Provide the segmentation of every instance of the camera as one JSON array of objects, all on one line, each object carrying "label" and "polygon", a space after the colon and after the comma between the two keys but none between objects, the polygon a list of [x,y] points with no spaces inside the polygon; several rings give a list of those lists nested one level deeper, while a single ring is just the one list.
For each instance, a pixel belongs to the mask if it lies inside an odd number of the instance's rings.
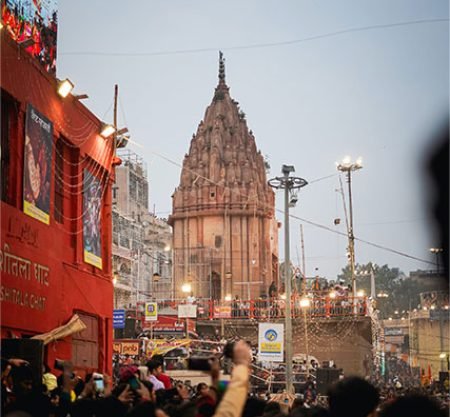
[{"label": "camera", "polygon": [[97,392],[103,392],[105,387],[104,384],[104,379],[102,374],[97,373],[93,373],[92,377],[94,381],[95,387]]}]

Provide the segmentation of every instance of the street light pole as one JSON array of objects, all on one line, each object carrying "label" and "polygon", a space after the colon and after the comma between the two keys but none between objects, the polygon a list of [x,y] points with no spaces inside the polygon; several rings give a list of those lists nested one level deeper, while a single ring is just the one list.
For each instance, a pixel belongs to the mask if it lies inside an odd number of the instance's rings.
[{"label": "street light pole", "polygon": [[[285,237],[284,242],[285,248],[285,263],[284,274],[286,295],[285,312],[285,345],[286,367],[286,393],[294,393],[293,379],[292,352],[292,327],[291,304],[292,300],[291,293],[291,281],[292,279],[290,271],[290,247],[289,224],[289,214],[290,200],[289,195],[292,190],[299,189],[307,185],[307,181],[298,177],[290,177],[290,173],[295,171],[294,165],[283,165],[282,168],[283,177],[277,177],[269,180],[267,184],[276,189],[284,189],[284,203]],[[297,200],[293,198],[291,202],[295,203]]]},{"label": "street light pole", "polygon": [[436,248],[434,247],[429,249],[430,252],[435,254],[436,256],[436,271],[438,275],[440,272],[440,268],[439,261],[440,253],[444,252],[442,248]]},{"label": "street light pole", "polygon": [[362,162],[360,157],[355,163],[352,163],[350,157],[345,157],[341,163],[337,163],[337,169],[342,172],[346,173],[346,177],[348,185],[349,201],[349,215],[350,215],[348,231],[349,248],[348,248],[350,257],[349,259],[351,272],[352,292],[355,307],[356,305],[355,299],[356,295],[356,287],[355,264],[355,253],[354,242],[353,219],[352,194],[351,183],[351,173],[358,170],[362,168]]}]

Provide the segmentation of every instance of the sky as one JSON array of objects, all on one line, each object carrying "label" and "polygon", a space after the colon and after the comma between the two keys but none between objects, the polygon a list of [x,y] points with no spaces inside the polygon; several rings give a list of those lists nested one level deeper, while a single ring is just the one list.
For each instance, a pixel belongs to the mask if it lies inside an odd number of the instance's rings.
[{"label": "sky", "polygon": [[[303,223],[306,273],[335,279],[345,265],[347,239],[333,232],[345,232],[344,212],[336,162],[345,156],[362,157],[364,168],[354,174],[352,183],[354,231],[355,237],[427,261],[435,261],[428,249],[437,245],[434,226],[428,209],[430,184],[423,166],[435,144],[434,135],[447,120],[449,107],[449,6],[446,0],[309,1],[299,0],[180,0],[116,1],[59,0],[57,76],[74,81],[76,94],[87,93],[90,99],[83,102],[101,119],[111,122],[114,84],[119,84],[119,125],[128,127],[133,143],[128,147],[143,157],[147,165],[150,184],[150,206],[162,218],[168,217],[172,208],[171,195],[178,184],[182,159],[212,97],[218,81],[218,49],[223,50],[226,61],[226,79],[231,94],[246,114],[249,128],[253,130],[258,148],[270,159],[270,178],[281,174],[281,164],[294,164],[296,175],[310,182],[299,194],[299,203],[290,211],[291,257],[296,264],[301,260],[300,227]],[[400,268],[405,274],[418,269],[431,269],[433,265],[356,241],[356,263],[370,262]],[[283,210],[282,192],[278,193],[275,208]],[[284,259],[283,234],[280,229],[280,258]],[[447,20],[401,25],[396,24],[436,19]],[[332,229],[327,230],[302,221],[298,218]],[[334,226],[334,218],[341,218],[341,225]],[[283,219],[282,211],[276,217]]]}]

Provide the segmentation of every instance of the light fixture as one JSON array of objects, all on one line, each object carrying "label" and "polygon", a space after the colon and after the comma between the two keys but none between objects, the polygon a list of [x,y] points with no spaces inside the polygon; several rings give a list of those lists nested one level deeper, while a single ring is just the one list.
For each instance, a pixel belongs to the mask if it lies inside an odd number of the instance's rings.
[{"label": "light fixture", "polygon": [[86,94],[81,94],[77,95],[73,95],[74,98],[78,100],[81,100],[89,98],[90,97]]},{"label": "light fixture", "polygon": [[232,298],[230,294],[227,294],[224,299],[224,300],[228,302],[232,300]]},{"label": "light fixture", "polygon": [[105,139],[112,135],[115,131],[115,127],[113,125],[109,124],[102,123],[102,126],[100,134]]},{"label": "light fixture", "polygon": [[405,317],[401,317],[401,320],[405,320]]},{"label": "light fixture", "polygon": [[57,88],[58,95],[59,95],[63,98],[67,97],[74,87],[74,85],[70,80],[66,78],[65,80],[59,80],[58,83],[58,90]]},{"label": "light fixture", "polygon": [[392,317],[389,317],[388,320],[391,321],[393,320]]},{"label": "light fixture", "polygon": [[164,251],[167,252],[169,252],[171,250],[171,246],[170,244],[166,244],[165,248],[164,246]]},{"label": "light fixture", "polygon": [[436,308],[435,304],[434,306],[433,304],[430,308],[431,310],[435,310]]},{"label": "light fixture", "polygon": [[399,314],[399,312],[400,311],[396,310],[395,309],[394,314]]},{"label": "light fixture", "polygon": [[329,297],[333,299],[336,298],[336,293],[335,291],[331,291],[329,294]]},{"label": "light fixture", "polygon": [[442,352],[441,354],[440,352],[439,358],[441,359],[445,359],[447,355],[447,354]]},{"label": "light fixture", "polygon": [[191,293],[192,289],[192,287],[190,283],[186,283],[182,285],[181,289],[183,293]]},{"label": "light fixture", "polygon": [[286,294],[284,293],[283,292],[280,296],[280,297],[282,300],[286,300]]},{"label": "light fixture", "polygon": [[363,290],[358,290],[357,293],[357,297],[364,297],[365,295],[365,291]]},{"label": "light fixture", "polygon": [[306,298],[302,298],[301,300],[300,298],[300,307],[305,308],[309,307],[310,305],[310,299]]},{"label": "light fixture", "polygon": [[347,155],[347,156],[344,157],[342,161],[344,164],[349,164],[351,161],[351,157]]},{"label": "light fixture", "polygon": [[123,136],[116,136],[116,148],[125,148],[127,145],[130,138],[131,137],[127,136],[121,135]]}]

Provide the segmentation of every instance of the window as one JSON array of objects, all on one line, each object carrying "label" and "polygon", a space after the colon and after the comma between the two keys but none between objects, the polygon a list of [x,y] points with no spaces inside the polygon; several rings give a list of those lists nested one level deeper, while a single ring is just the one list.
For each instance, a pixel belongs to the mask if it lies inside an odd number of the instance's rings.
[{"label": "window", "polygon": [[9,96],[3,89],[1,92],[1,185],[1,200],[15,206],[17,194],[17,190],[22,181],[16,181],[14,173],[15,173],[14,167],[20,165],[20,161],[15,160],[20,153],[17,147],[18,142],[17,133],[17,129],[19,110],[19,103]]}]

